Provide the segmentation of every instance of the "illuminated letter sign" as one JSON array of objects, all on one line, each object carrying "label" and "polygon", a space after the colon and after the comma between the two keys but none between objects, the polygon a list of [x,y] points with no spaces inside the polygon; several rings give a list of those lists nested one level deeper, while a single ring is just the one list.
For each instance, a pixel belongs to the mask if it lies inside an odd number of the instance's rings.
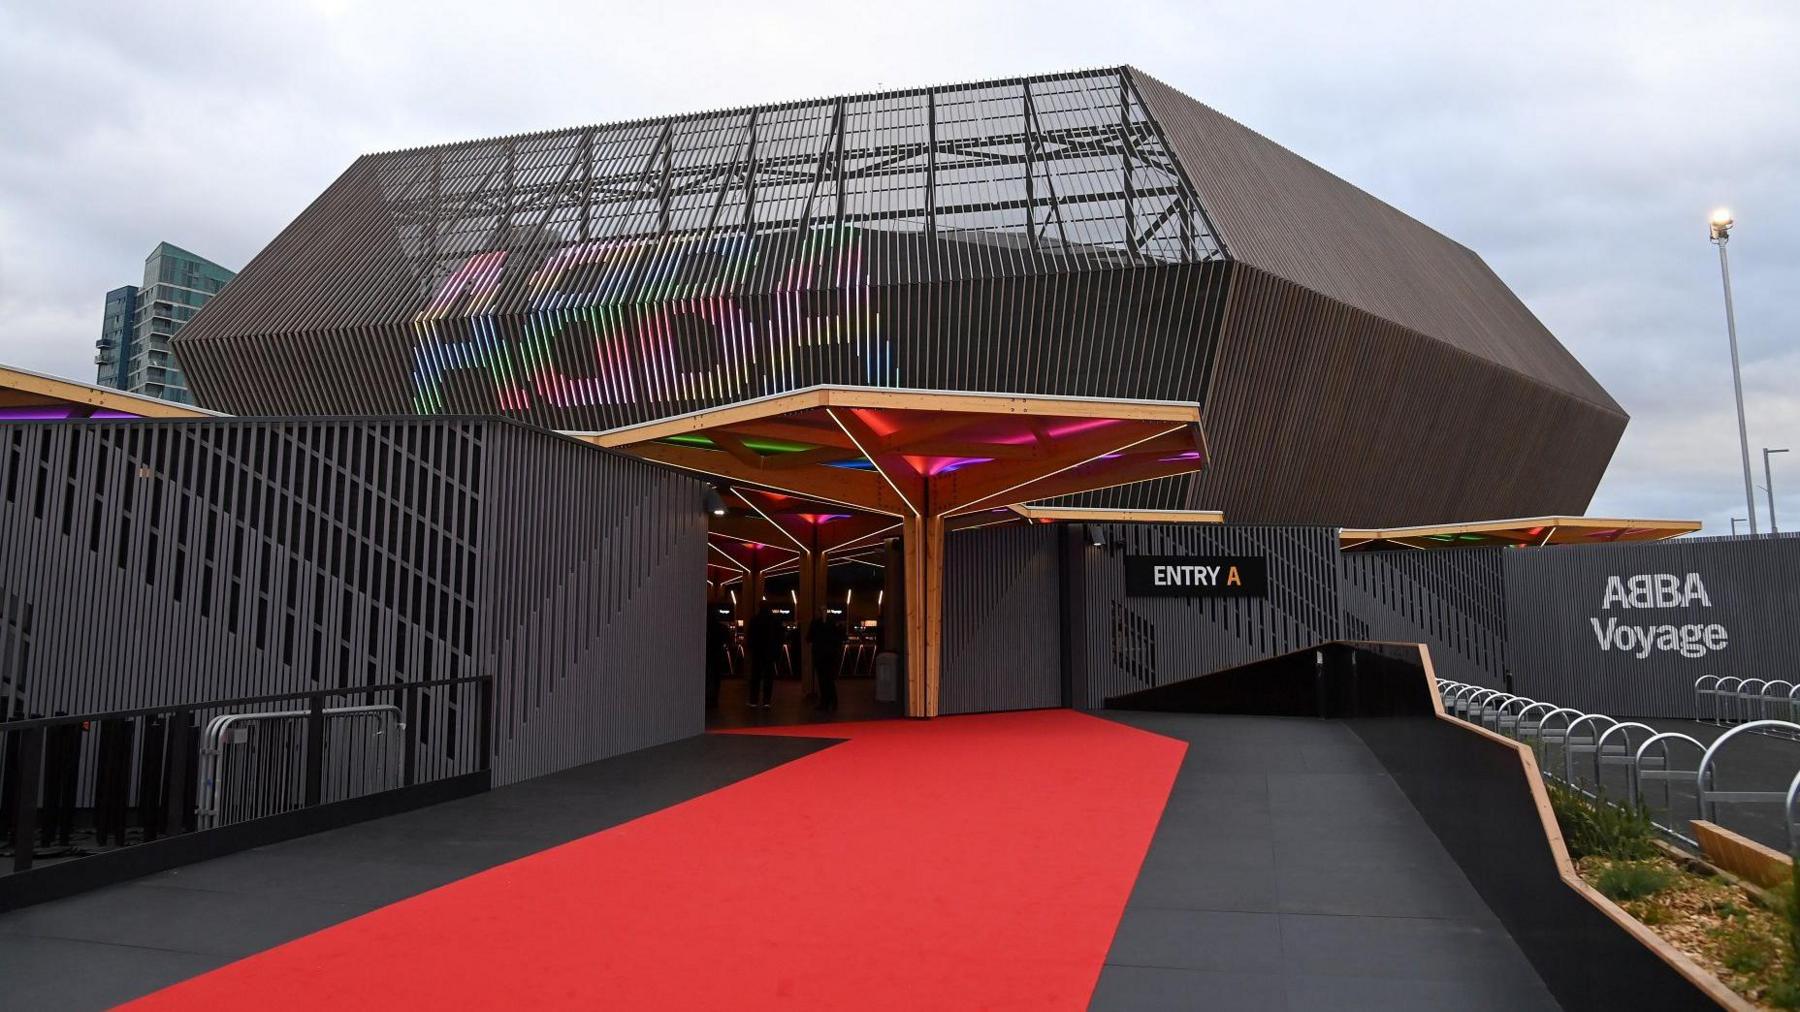
[{"label": "illuminated letter sign", "polygon": [[[822,227],[797,238],[691,237],[582,242],[555,249],[532,269],[521,290],[515,279],[502,292],[502,277],[524,278],[525,264],[509,263],[506,249],[476,253],[446,276],[414,321],[414,405],[421,414],[446,410],[445,377],[462,369],[488,372],[500,411],[526,411],[536,401],[558,408],[598,404],[716,402],[790,387],[801,351],[828,346],[844,347],[862,367],[856,381],[880,385],[893,382],[893,356],[879,334],[860,237],[854,230]],[[763,263],[764,249],[773,251],[773,262]]]}]

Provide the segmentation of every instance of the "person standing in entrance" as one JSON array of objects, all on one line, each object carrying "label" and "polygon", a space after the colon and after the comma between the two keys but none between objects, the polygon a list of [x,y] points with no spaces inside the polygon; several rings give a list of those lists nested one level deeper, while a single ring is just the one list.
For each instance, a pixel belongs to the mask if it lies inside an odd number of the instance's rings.
[{"label": "person standing in entrance", "polygon": [[764,604],[749,622],[747,633],[747,645],[750,655],[749,706],[767,708],[771,705],[774,677],[778,657],[782,649],[786,631],[784,625],[768,605]]},{"label": "person standing in entrance", "polygon": [[712,709],[718,706],[721,681],[730,670],[730,652],[732,633],[724,619],[713,607],[709,605],[707,619],[707,655],[705,688],[707,709]]},{"label": "person standing in entrance", "polygon": [[835,710],[837,706],[836,678],[846,638],[841,626],[822,610],[810,623],[806,636],[812,645],[812,661],[818,689],[818,709],[826,711]]}]

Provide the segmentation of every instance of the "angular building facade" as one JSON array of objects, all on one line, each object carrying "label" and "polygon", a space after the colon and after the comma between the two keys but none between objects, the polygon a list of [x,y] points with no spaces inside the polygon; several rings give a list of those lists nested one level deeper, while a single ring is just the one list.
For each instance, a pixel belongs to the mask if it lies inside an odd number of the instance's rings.
[{"label": "angular building facade", "polygon": [[1204,471],[1086,494],[1086,504],[1218,509],[1235,521],[1373,526],[1582,512],[1626,423],[1626,414],[1474,253],[1311,163],[1130,67],[754,107],[393,152],[360,158],[175,340],[200,404],[240,415],[496,413],[558,430],[600,431],[829,383],[880,388],[1174,401],[1199,404],[1208,447]]}]

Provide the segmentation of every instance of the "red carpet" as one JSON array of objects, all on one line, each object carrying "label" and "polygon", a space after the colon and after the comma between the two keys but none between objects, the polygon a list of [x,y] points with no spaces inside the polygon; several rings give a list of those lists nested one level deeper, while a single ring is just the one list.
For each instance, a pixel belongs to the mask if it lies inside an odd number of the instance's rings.
[{"label": "red carpet", "polygon": [[144,1008],[673,1008],[1032,1008],[1085,1006],[1186,747],[1178,742],[1067,710],[776,729],[850,740],[708,795],[412,898],[166,989],[135,1003]]}]

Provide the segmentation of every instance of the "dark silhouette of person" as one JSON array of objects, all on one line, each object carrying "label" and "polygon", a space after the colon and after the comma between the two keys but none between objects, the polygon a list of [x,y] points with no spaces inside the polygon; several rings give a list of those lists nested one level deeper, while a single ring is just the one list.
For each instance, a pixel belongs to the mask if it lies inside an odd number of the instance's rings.
[{"label": "dark silhouette of person", "polygon": [[768,708],[771,704],[775,672],[785,643],[786,631],[784,624],[769,606],[764,604],[748,623],[747,644],[750,656],[749,706]]},{"label": "dark silhouette of person", "polygon": [[835,710],[838,702],[836,679],[846,638],[843,628],[826,613],[822,612],[811,620],[807,633],[807,639],[812,645],[812,661],[818,692],[818,710]]},{"label": "dark silhouette of person", "polygon": [[708,709],[717,708],[721,682],[730,667],[730,647],[732,636],[731,630],[716,609],[709,606],[707,621],[706,703]]}]

